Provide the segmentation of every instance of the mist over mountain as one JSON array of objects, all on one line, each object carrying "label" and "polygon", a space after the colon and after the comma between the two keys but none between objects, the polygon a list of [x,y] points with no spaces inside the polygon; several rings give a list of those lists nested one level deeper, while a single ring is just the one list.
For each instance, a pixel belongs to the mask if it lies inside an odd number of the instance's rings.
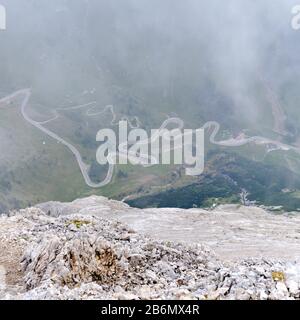
[{"label": "mist over mountain", "polygon": [[[293,1],[287,0],[238,1],[160,0],[51,0],[0,0],[7,10],[7,30],[0,32],[0,99],[20,89],[30,88],[32,92],[28,106],[30,116],[37,121],[49,121],[57,109],[94,103],[99,110],[111,104],[118,120],[126,117],[133,120],[138,117],[142,127],[148,130],[159,127],[167,117],[178,116],[184,121],[187,128],[201,128],[206,121],[217,121],[221,125],[220,140],[235,138],[243,134],[249,136],[261,136],[295,148],[299,148],[300,113],[298,109],[300,74],[300,31],[293,30],[291,25]],[[273,145],[249,145],[238,148],[216,147],[207,142],[205,173],[199,177],[189,178],[182,175],[182,168],[159,166],[149,168],[118,166],[112,184],[96,190],[86,186],[74,157],[66,148],[24,121],[20,112],[21,98],[17,97],[8,104],[0,103],[0,211],[49,200],[70,200],[95,193],[121,199],[128,197],[138,206],[170,205],[169,192],[192,195],[176,202],[178,207],[210,206],[220,202],[241,202],[240,194],[246,190],[249,200],[270,206],[282,206],[288,210],[297,210],[300,206],[300,194],[299,155],[294,149],[284,150]],[[83,108],[59,112],[59,117],[44,125],[79,149],[89,167],[89,176],[96,182],[104,179],[108,168],[97,165],[95,157],[97,145],[95,137],[99,129],[113,126],[110,112],[90,118]]]},{"label": "mist over mountain", "polygon": [[[62,103],[67,94],[79,95],[91,86],[102,91],[97,95],[103,99],[112,99],[112,93],[108,90],[110,86],[119,85],[138,94],[156,93],[157,99],[174,104],[174,109],[179,110],[190,105],[195,109],[207,101],[199,100],[202,91],[223,95],[229,100],[230,105],[236,109],[237,115],[246,118],[258,117],[261,107],[255,103],[255,96],[252,91],[259,80],[258,73],[262,73],[264,77],[271,79],[275,89],[280,89],[287,81],[296,83],[299,76],[298,56],[297,52],[299,35],[291,27],[291,8],[295,1],[261,1],[259,5],[249,1],[229,1],[225,4],[220,1],[211,1],[209,5],[201,1],[190,0],[186,2],[164,0],[164,1],[106,1],[32,1],[12,0],[6,2],[8,26],[7,31],[1,34],[1,75],[6,80],[1,82],[2,90],[11,90],[15,88],[32,87],[37,98],[51,106],[55,103]],[[151,109],[160,107],[154,104],[146,107]],[[222,108],[218,105],[218,111],[222,113]]]}]

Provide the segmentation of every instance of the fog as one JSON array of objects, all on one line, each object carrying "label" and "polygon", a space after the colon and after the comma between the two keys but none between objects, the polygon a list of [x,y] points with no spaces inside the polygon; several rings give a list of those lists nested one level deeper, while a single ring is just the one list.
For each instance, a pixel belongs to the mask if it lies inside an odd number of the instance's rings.
[{"label": "fog", "polygon": [[[292,28],[292,10],[296,0],[230,0],[226,1],[172,0],[0,0],[6,11],[6,30],[0,30],[0,99],[19,90],[30,88],[31,92],[27,112],[33,120],[29,122],[24,120],[17,106],[21,106],[20,98],[10,105],[0,105],[0,205],[7,208],[22,206],[26,203],[52,199],[73,199],[90,191],[85,185],[76,162],[67,148],[63,149],[57,142],[66,141],[76,147],[82,156],[84,170],[88,171],[93,181],[98,182],[105,177],[106,169],[95,164],[95,154],[98,146],[95,139],[98,129],[109,127],[119,119],[138,119],[141,125],[147,132],[160,126],[169,117],[180,117],[185,123],[185,128],[200,128],[208,121],[217,121],[220,125],[220,134],[225,139],[235,138],[241,135],[266,137],[299,148],[300,116],[298,109],[300,74],[300,31]],[[57,109],[95,103],[97,117],[88,117],[83,108],[57,114]],[[271,160],[277,165],[283,165],[293,172],[298,172],[299,164],[296,158],[286,160],[286,153],[279,159]],[[256,160],[259,148],[255,146],[254,152],[244,152],[243,156]],[[103,110],[113,110],[114,114],[98,112],[106,106],[114,106]],[[137,181],[145,173],[141,171],[139,178],[129,176],[128,181]],[[46,140],[49,130],[53,133],[51,141]],[[167,184],[160,176],[156,184]],[[128,194],[136,191],[126,188],[122,192]],[[45,130],[41,130],[38,121],[44,122]],[[261,159],[268,158],[264,149]],[[59,192],[58,184],[65,192]]]},{"label": "fog", "polygon": [[[211,1],[131,0],[120,1],[84,0],[8,0],[0,1],[7,8],[7,30],[0,34],[0,57],[1,91],[7,92],[24,87],[32,87],[39,102],[51,105],[61,103],[66,93],[74,96],[90,87],[96,87],[102,99],[108,102],[112,99],[111,94],[107,88],[112,85],[118,85],[144,98],[148,95],[156,95],[155,104],[144,107],[159,109],[160,99],[164,99],[174,106],[174,111],[179,112],[185,105],[193,111],[210,98],[198,92],[221,93],[227,100],[224,104],[233,107],[237,117],[245,118],[256,121],[261,107],[254,94],[259,72],[271,80],[275,90],[279,90],[288,82],[292,80],[296,82],[299,78],[298,49],[300,41],[300,34],[291,28],[291,9],[295,2],[287,0],[275,1],[270,0],[256,1]],[[222,112],[222,103],[215,107],[214,112]]]}]

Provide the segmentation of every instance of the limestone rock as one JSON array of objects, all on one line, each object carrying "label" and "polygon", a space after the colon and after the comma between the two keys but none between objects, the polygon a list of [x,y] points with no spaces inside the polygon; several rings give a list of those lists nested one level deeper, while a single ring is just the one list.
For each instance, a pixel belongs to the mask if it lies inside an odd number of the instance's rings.
[{"label": "limestone rock", "polygon": [[[126,299],[130,300],[135,299],[237,299],[241,300],[248,299],[300,299],[300,270],[298,261],[284,261],[268,258],[242,258],[231,261],[224,261],[206,246],[190,243],[179,243],[175,241],[154,240],[141,233],[137,233],[130,227],[114,218],[120,214],[133,210],[126,205],[100,197],[93,197],[73,202],[71,208],[66,204],[50,203],[34,208],[29,208],[0,217],[0,299]],[[101,209],[104,213],[101,217]]]}]

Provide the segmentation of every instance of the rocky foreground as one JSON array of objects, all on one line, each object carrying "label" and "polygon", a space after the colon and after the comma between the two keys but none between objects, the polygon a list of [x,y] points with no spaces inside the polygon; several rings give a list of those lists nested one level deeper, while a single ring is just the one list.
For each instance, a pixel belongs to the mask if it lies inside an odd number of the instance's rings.
[{"label": "rocky foreground", "polygon": [[[265,225],[265,246],[261,249],[266,251],[269,243],[269,256],[264,258],[260,255],[244,256],[239,254],[239,247],[249,246],[242,241],[252,237],[251,250],[247,253],[261,252],[259,235],[256,243],[256,234],[245,221],[240,227],[243,231],[244,238],[228,239],[233,235],[222,220],[227,215],[229,221],[233,214],[245,213],[245,208],[227,210],[214,212],[164,209],[148,210],[143,211],[130,208],[124,204],[99,197],[93,197],[76,201],[70,204],[50,203],[0,216],[0,299],[7,299],[300,299],[300,265],[297,261],[299,250],[300,227],[298,217],[274,216],[261,211],[259,220],[255,214],[247,219],[258,219],[258,231],[262,226],[264,214],[266,223],[272,217],[278,228],[270,230]],[[215,238],[228,244],[226,251],[232,248],[230,259],[215,253],[207,246],[208,242],[190,239],[190,235],[198,230],[182,230],[182,238],[178,237],[177,241],[166,239],[170,227],[169,236],[174,237],[174,230],[165,222],[167,210],[173,219],[175,212],[179,220],[172,223],[177,227],[182,226],[182,215],[187,220],[199,219],[190,225],[201,225],[201,219],[204,226],[210,221],[213,228],[217,228],[220,233]],[[285,245],[289,254],[280,259],[277,254],[283,251]],[[149,238],[144,231],[153,228],[153,239]],[[280,237],[280,230],[282,230],[282,243],[277,250],[276,245]],[[236,230],[236,238],[242,230]],[[287,230],[291,231],[289,237],[285,234]],[[123,222],[127,216],[128,226]]]}]

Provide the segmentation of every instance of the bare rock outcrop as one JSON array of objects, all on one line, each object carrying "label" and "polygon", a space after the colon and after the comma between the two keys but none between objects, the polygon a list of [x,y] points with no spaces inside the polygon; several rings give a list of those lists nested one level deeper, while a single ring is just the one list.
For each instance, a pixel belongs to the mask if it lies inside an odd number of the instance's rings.
[{"label": "bare rock outcrop", "polygon": [[[31,208],[12,213],[0,217],[0,241],[2,248],[0,263],[0,298],[5,299],[263,299],[300,299],[300,263],[295,259],[263,258],[259,257],[224,260],[207,247],[193,242],[185,243],[176,241],[154,240],[143,234],[135,232],[132,227],[117,221],[118,213],[134,214],[135,210],[125,205],[102,198],[95,199],[98,204],[97,210],[79,209],[67,214],[51,215],[48,210],[43,211],[42,207],[38,208]],[[102,200],[104,210],[112,204],[117,211],[110,210],[113,218],[99,216],[99,205]],[[91,199],[87,199],[87,208],[91,203]],[[287,219],[287,224],[291,226],[291,221]],[[80,203],[83,207],[84,199]]]}]

